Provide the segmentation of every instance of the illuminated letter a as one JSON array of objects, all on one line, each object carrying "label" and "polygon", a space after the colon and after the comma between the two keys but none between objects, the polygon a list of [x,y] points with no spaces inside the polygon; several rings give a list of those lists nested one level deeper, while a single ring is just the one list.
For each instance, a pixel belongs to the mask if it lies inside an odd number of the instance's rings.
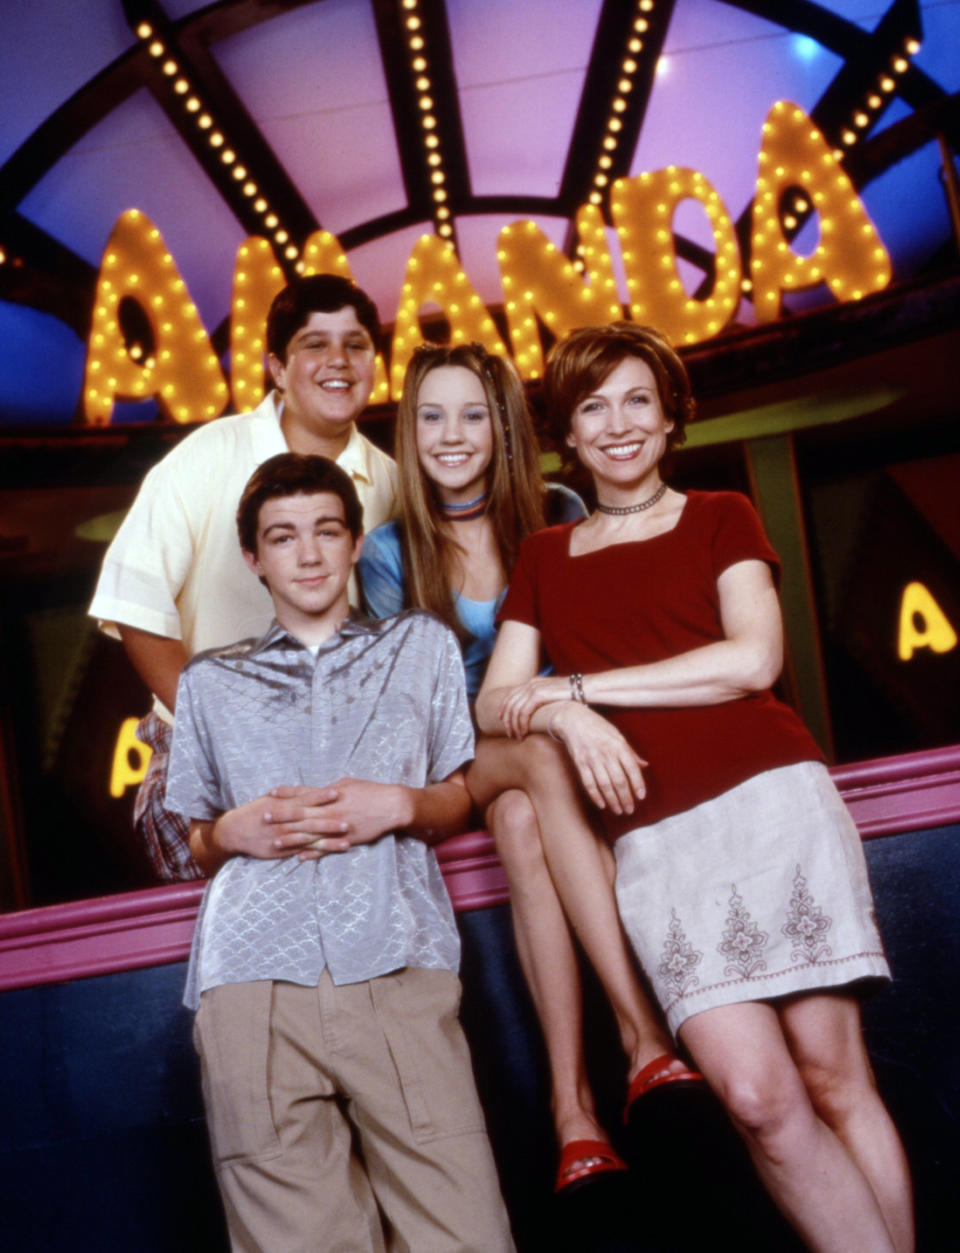
[{"label": "illuminated letter a", "polygon": [[[901,602],[898,641],[898,657],[904,661],[910,660],[917,649],[928,647],[935,653],[946,653],[956,646],[958,638],[956,633],[933,596],[922,583],[912,582],[905,588]],[[917,618],[922,622],[922,626],[917,626]]]},{"label": "illuminated letter a", "polygon": [[117,798],[122,796],[128,787],[137,785],[144,779],[153,751],[136,737],[137,717],[129,717],[124,720],[119,730],[114,750],[109,786],[110,797]]},{"label": "illuminated letter a", "polygon": [[[781,100],[773,106],[764,125],[751,227],[752,277],[756,317],[760,322],[779,318],[782,293],[826,283],[838,301],[856,300],[888,285],[892,272],[889,257],[850,180],[819,130],[798,106]],[[810,256],[795,252],[786,234],[812,209],[819,215],[820,240]]]},{"label": "illuminated letter a", "polygon": [[83,395],[85,419],[91,425],[109,424],[116,399],[137,400],[155,396],[166,414],[178,422],[209,420],[225,410],[229,390],[196,308],[157,229],[143,213],[134,209],[121,214],[107,243],[98,280],[87,359]]}]

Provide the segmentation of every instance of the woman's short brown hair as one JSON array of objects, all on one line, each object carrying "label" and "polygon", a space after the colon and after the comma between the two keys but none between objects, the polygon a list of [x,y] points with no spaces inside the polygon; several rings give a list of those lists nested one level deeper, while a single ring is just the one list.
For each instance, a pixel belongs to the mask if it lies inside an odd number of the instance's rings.
[{"label": "woman's short brown hair", "polygon": [[570,431],[573,413],[579,404],[603,383],[609,374],[626,358],[635,357],[645,362],[653,372],[664,416],[675,424],[668,436],[668,449],[683,443],[687,422],[692,419],[695,407],[689,377],[683,362],[664,336],[654,328],[631,322],[619,321],[602,326],[579,328],[569,333],[554,345],[548,357],[543,390],[548,418],[558,448],[562,448]]}]

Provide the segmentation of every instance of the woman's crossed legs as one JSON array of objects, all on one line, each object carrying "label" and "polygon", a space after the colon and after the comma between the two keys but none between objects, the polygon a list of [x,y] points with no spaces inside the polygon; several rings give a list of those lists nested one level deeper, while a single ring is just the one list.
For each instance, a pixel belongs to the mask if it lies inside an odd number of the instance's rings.
[{"label": "woman's crossed legs", "polygon": [[[612,888],[614,869],[612,853],[593,831],[576,777],[562,745],[535,734],[522,741],[481,737],[467,783],[478,807],[483,808],[509,881],[518,954],[543,1030],[551,1071],[554,1120],[560,1145],[575,1139],[606,1138],[597,1121],[583,1057],[581,991],[576,955],[567,920],[572,924],[611,1001],[628,1064],[629,1079],[656,1057],[674,1052],[669,1035],[639,983],[619,920]],[[685,1066],[677,1060],[664,1069],[683,1071]]]}]

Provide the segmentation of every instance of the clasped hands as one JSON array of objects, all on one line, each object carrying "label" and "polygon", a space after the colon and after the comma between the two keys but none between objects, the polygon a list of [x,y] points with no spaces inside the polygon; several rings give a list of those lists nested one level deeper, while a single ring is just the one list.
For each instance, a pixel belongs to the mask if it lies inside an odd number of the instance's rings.
[{"label": "clasped hands", "polygon": [[540,728],[532,725],[533,715],[543,708],[542,729],[564,744],[585,791],[598,808],[611,810],[615,814],[634,813],[637,801],[645,797],[645,786],[641,768],[649,764],[636,754],[621,732],[607,719],[587,705],[571,700],[571,686],[568,678],[557,676],[537,676],[509,690],[500,706],[499,717],[508,738],[523,740],[529,732]]},{"label": "clasped hands", "polygon": [[225,853],[263,858],[288,858],[296,855],[300,860],[316,859],[325,855],[344,852],[356,844],[372,842],[388,832],[401,829],[410,821],[407,788],[345,777],[326,787],[298,785],[276,787],[267,794],[223,814],[215,823],[215,841]]}]

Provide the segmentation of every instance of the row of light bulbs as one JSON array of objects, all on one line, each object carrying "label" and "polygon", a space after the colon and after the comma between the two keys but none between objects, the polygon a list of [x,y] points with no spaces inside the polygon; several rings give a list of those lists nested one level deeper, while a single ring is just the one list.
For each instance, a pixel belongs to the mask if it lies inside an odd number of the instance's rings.
[{"label": "row of light bulbs", "polygon": [[[633,91],[639,66],[638,57],[644,46],[644,37],[649,27],[649,13],[654,9],[654,0],[637,0],[636,13],[620,64],[620,76],[617,86],[617,94],[613,98],[592,180],[592,188],[588,196],[589,204],[599,207],[603,202],[610,180],[610,174],[623,125],[622,114],[627,110],[629,94]],[[574,265],[582,273],[586,265],[585,245],[581,240]]]},{"label": "row of light bulbs", "polygon": [[424,153],[429,173],[436,231],[444,239],[449,240],[453,233],[440,138],[437,133],[437,119],[435,115],[435,102],[430,93],[433,86],[429,73],[429,64],[425,54],[425,40],[421,32],[422,20],[418,11],[420,0],[402,0],[403,20],[410,57],[410,67],[416,91]]},{"label": "row of light bulbs", "polygon": [[[141,22],[136,31],[154,58],[166,57],[162,65],[163,73],[172,80],[172,87],[207,138],[248,198],[287,260],[298,262],[295,268],[302,273],[305,267],[297,246],[232,149],[195,92],[148,22]],[[416,90],[426,162],[429,167],[436,229],[441,238],[449,240],[453,232],[442,154],[433,101],[419,7],[419,0],[402,0],[404,23]],[[637,11],[620,65],[621,75],[610,110],[588,200],[591,205],[599,207],[604,200],[628,102],[627,97],[633,89],[639,56],[655,0],[637,0]],[[909,57],[915,55],[921,46],[915,38],[906,38],[902,53],[892,57],[889,72],[882,75],[876,92],[872,91],[840,136],[847,148],[855,143],[896,86],[896,75],[903,75],[909,68]],[[801,196],[783,218],[783,226],[793,230],[798,224],[798,216],[810,207]],[[581,273],[585,268],[584,243],[580,241],[574,266]],[[742,289],[749,291],[753,285],[745,278]],[[836,149],[833,154],[840,160],[844,150]]]},{"label": "row of light bulbs", "polygon": [[[881,75],[876,90],[869,93],[861,107],[854,112],[849,125],[845,127],[841,133],[841,144],[849,149],[861,138],[886,102],[884,98],[890,96],[897,88],[897,77],[906,73],[910,66],[909,58],[915,55],[920,49],[920,43],[911,37],[904,40],[903,52],[892,56],[889,69]],[[835,153],[839,159],[842,155],[842,148]]]},{"label": "row of light bulbs", "polygon": [[[237,183],[240,191],[251,203],[252,210],[262,219],[264,227],[289,261],[296,261],[301,252],[291,238],[278,213],[258,186],[224,134],[225,128],[217,126],[210,110],[205,107],[201,99],[162,40],[149,22],[144,21],[137,26],[136,33],[146,46],[150,56],[159,62],[164,76],[170,80],[171,89],[206,140]],[[302,271],[302,261],[297,261],[296,269]]]}]

